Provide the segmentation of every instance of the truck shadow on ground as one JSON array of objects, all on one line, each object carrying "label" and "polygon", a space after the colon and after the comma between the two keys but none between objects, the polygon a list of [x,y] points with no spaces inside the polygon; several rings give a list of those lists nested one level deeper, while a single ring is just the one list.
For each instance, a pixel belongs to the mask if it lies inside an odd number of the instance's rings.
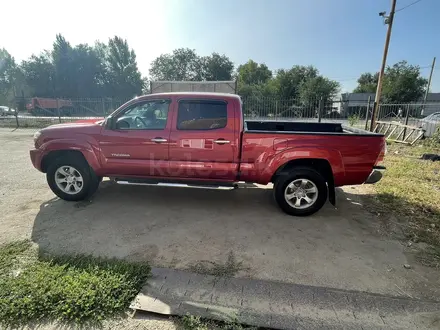
[{"label": "truck shadow on ground", "polygon": [[[96,195],[90,201],[68,202],[55,198],[41,204],[39,212],[35,219],[32,234],[32,240],[39,244],[41,249],[57,253],[69,253],[102,254],[113,257],[136,257],[140,253],[148,260],[156,258],[160,251],[151,243],[152,237],[168,242],[171,249],[174,241],[188,240],[203,243],[210,239],[216,241],[216,230],[221,229],[222,234],[238,238],[237,231],[248,230],[251,236],[264,229],[265,224],[270,223],[282,232],[286,226],[296,226],[299,231],[316,228],[321,223],[339,223],[344,220],[341,216],[349,205],[342,190],[338,191],[338,209],[327,203],[320,212],[308,217],[292,217],[285,214],[279,209],[273,197],[272,188],[242,188],[230,191],[140,186],[123,186],[107,181],[102,183]],[[139,250],[133,252],[133,247],[141,244]],[[358,212],[360,207],[354,206],[354,211]],[[162,237],[156,237],[155,232]]]}]

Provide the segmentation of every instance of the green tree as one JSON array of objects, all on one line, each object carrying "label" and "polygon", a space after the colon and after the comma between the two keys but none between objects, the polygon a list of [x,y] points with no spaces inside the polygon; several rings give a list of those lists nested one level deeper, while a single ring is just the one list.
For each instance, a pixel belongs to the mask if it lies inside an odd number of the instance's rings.
[{"label": "green tree", "polygon": [[105,72],[104,65],[95,49],[85,44],[81,44],[73,48],[71,61],[75,71],[73,76],[75,81],[76,97],[99,97],[105,95]]},{"label": "green tree", "polygon": [[[387,67],[384,74],[384,78],[382,88],[382,102],[395,103],[401,103],[416,102],[421,98],[425,91],[427,80],[421,76],[420,67],[408,64],[406,61],[402,61]],[[358,80],[358,85],[353,91],[357,93],[375,93],[377,88],[378,73],[363,73]]]},{"label": "green tree", "polygon": [[26,82],[29,86],[32,91],[32,96],[49,97],[53,97],[57,96],[55,90],[55,68],[53,64],[52,65],[51,55],[49,52],[45,52],[37,56],[33,54],[27,61],[23,61],[21,65],[21,69],[25,78]]},{"label": "green tree", "polygon": [[97,83],[100,87],[104,96],[111,96],[110,94],[111,87],[110,89],[109,73],[109,69],[107,61],[108,55],[108,45],[100,41],[96,41],[93,47],[93,51],[94,51],[97,57],[100,64],[101,69],[100,73],[96,77]]},{"label": "green tree", "polygon": [[22,63],[21,69],[26,80],[32,88],[34,96],[53,97],[96,97],[104,95],[103,81],[104,69],[97,52],[90,46],[83,44],[72,47],[68,41],[61,35],[58,34],[55,41],[51,52],[45,52],[37,56],[32,56],[29,60]]},{"label": "green tree", "polygon": [[57,35],[51,51],[44,52],[38,56],[34,55],[28,60],[23,62],[20,68],[25,81],[30,87],[33,96],[48,97],[95,97],[108,96],[120,98],[129,98],[140,94],[145,84],[137,67],[136,56],[133,50],[129,48],[127,41],[117,37],[111,38],[107,44],[97,42],[94,47],[85,44],[81,44],[74,47],[61,35]]},{"label": "green tree", "polygon": [[141,94],[145,84],[138,69],[135,52],[129,48],[127,41],[119,37],[115,36],[114,38],[110,39],[107,46],[103,46],[102,44],[98,44],[97,55],[104,57],[100,59],[104,62],[104,71],[103,78],[106,90],[106,95],[111,96],[125,98],[130,98]]},{"label": "green tree", "polygon": [[101,96],[103,91],[102,87],[99,83],[99,79],[103,72],[103,66],[96,51],[91,47],[85,44],[80,44],[72,48],[70,44],[62,35],[58,34],[54,43],[52,53],[52,62],[54,66],[55,74],[55,92],[57,96],[66,97],[94,97]]},{"label": "green tree", "polygon": [[282,69],[277,71],[275,79],[278,91],[277,93],[279,97],[283,99],[294,98],[298,98],[300,93],[300,87],[303,83],[312,78],[316,78],[319,72],[315,67],[311,66],[299,66],[297,65],[288,70]]},{"label": "green tree", "polygon": [[171,54],[163,54],[158,57],[151,63],[151,67],[149,71],[152,80],[165,81],[199,81],[203,79],[202,65],[199,57],[194,50],[187,48],[174,49]]},{"label": "green tree", "polygon": [[151,67],[149,72],[152,80],[167,81],[212,81],[231,80],[234,68],[233,62],[225,55],[221,55],[217,53],[212,53],[211,55],[202,57],[198,56],[194,50],[186,48],[179,48],[168,54],[163,54],[158,57],[151,63]]},{"label": "green tree", "polygon": [[356,93],[375,93],[377,88],[378,78],[378,73],[373,74],[371,73],[363,73],[361,75],[357,81],[358,85],[354,90],[353,92]]},{"label": "green tree", "polygon": [[73,47],[70,44],[62,35],[57,35],[51,52],[45,52],[37,56],[32,56],[29,60],[22,63],[21,68],[23,75],[33,91],[33,96],[52,97],[97,97],[103,95],[102,81],[103,67],[96,51],[87,45],[83,44]]},{"label": "green tree", "polygon": [[338,82],[329,79],[322,76],[318,76],[313,78],[308,79],[301,84],[300,89],[300,98],[303,104],[308,104],[311,102],[316,102],[322,97],[324,101],[328,101],[335,97],[339,90],[340,86]]},{"label": "green tree", "polygon": [[237,69],[238,94],[245,98],[247,104],[253,106],[248,106],[248,108],[256,109],[261,109],[267,102],[267,98],[276,96],[277,87],[275,82],[272,78],[272,71],[264,64],[259,64],[251,59],[243,65],[239,65]]},{"label": "green tree", "polygon": [[263,84],[269,81],[272,77],[272,71],[264,64],[259,64],[252,60],[249,60],[248,62],[242,65],[238,66],[237,72],[238,74],[238,83],[243,86],[246,85],[254,85]]},{"label": "green tree", "polygon": [[233,75],[234,65],[232,61],[225,55],[221,55],[217,53],[212,53],[211,55],[200,58],[202,72],[201,74],[202,80],[211,81],[226,81],[231,80]]},{"label": "green tree", "polygon": [[242,65],[237,68],[238,94],[243,97],[243,106],[245,114],[249,116],[266,116],[270,113],[275,113],[277,87],[275,82],[272,78],[272,71],[264,64],[259,64],[252,60],[249,60],[248,62]]},{"label": "green tree", "polygon": [[55,81],[54,87],[56,96],[67,97],[74,97],[78,96],[77,89],[76,78],[77,74],[75,66],[73,62],[73,49],[69,42],[60,34],[57,34],[55,42],[53,44],[53,49],[51,53],[51,58],[55,73],[54,77]]},{"label": "green tree", "polygon": [[401,61],[392,66],[388,66],[385,72],[385,76],[382,88],[382,94],[385,102],[394,103],[406,103],[418,101],[424,93],[427,84],[427,80],[421,76],[420,70],[419,66],[410,65],[405,61]]},{"label": "green tree", "polygon": [[16,75],[17,67],[14,58],[4,49],[0,49],[0,105],[9,104],[12,100],[13,96],[14,80],[15,73]]}]

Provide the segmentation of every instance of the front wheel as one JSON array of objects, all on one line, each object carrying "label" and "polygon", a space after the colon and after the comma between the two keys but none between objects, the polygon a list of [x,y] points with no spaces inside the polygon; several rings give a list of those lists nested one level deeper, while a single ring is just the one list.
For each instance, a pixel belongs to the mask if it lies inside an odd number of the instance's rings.
[{"label": "front wheel", "polygon": [[328,194],[326,180],[321,174],[312,168],[302,167],[292,168],[290,173],[280,176],[275,183],[274,190],[275,199],[282,210],[289,215],[300,216],[308,216],[320,210],[327,200],[327,196]]},{"label": "front wheel", "polygon": [[85,160],[77,157],[68,157],[57,158],[48,168],[46,176],[47,176],[47,181],[52,191],[59,197],[64,200],[71,201],[76,201],[83,200],[91,196],[97,189],[100,183],[100,179],[89,166]]}]

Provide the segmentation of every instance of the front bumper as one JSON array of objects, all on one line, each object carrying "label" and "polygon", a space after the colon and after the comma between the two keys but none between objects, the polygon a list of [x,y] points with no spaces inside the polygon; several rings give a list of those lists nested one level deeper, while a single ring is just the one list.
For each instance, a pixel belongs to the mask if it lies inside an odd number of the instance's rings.
[{"label": "front bumper", "polygon": [[386,168],[383,166],[374,166],[372,171],[369,176],[365,182],[367,184],[372,184],[376,183],[381,180],[381,179]]},{"label": "front bumper", "polygon": [[30,155],[31,161],[34,167],[38,170],[42,172],[41,164],[42,164],[43,153],[41,150],[37,149],[34,149],[30,150]]}]

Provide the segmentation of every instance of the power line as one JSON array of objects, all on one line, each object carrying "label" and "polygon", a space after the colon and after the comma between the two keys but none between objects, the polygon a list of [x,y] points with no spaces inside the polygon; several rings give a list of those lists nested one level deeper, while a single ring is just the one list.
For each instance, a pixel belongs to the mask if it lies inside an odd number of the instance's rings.
[{"label": "power line", "polygon": [[414,2],[407,5],[401,8],[396,10],[395,13],[396,13],[405,9],[423,0],[416,0],[418,1],[414,1]]},{"label": "power line", "polygon": [[349,81],[356,80],[360,77],[354,77],[352,78],[328,78],[330,79],[338,81]]}]

